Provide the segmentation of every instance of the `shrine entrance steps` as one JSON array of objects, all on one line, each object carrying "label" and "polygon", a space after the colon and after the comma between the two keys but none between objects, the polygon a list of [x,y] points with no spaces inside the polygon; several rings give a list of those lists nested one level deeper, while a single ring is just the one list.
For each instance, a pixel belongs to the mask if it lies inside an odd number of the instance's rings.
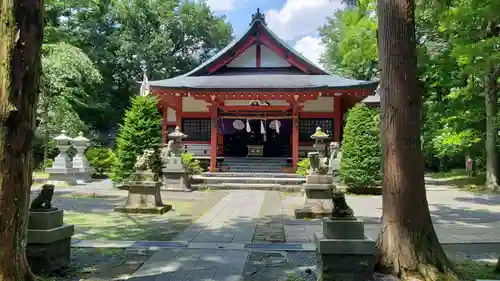
[{"label": "shrine entrance steps", "polygon": [[222,168],[221,170],[225,172],[235,172],[258,173],[264,172],[267,173],[283,173],[282,168],[287,165],[287,158],[275,157],[225,157],[220,168]]},{"label": "shrine entrance steps", "polygon": [[305,181],[305,178],[295,174],[279,173],[269,173],[259,172],[255,173],[237,172],[208,172],[198,176],[194,176],[195,181],[196,180],[204,182],[193,186],[199,189],[230,189],[253,190],[275,190],[280,191],[295,192],[300,190],[301,186]]},{"label": "shrine entrance steps", "polygon": [[293,173],[283,173],[282,169],[286,164],[286,158],[268,158],[264,157],[240,158],[230,158],[224,157],[223,167],[227,167],[226,172],[207,172],[193,178],[201,183],[194,186],[199,189],[233,189],[256,190],[273,190],[294,192],[300,190],[301,186],[305,181],[305,178]]}]

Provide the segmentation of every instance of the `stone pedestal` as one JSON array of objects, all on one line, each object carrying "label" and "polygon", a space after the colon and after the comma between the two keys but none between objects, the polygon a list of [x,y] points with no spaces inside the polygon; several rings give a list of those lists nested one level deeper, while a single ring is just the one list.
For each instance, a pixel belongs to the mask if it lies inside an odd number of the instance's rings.
[{"label": "stone pedestal", "polygon": [[333,218],[323,218],[323,233],[315,233],[314,240],[316,247],[317,269],[317,280],[328,281],[362,281],[373,280],[373,269],[375,262],[376,247],[375,242],[370,238],[364,235],[364,225],[362,221],[354,217],[348,218]]},{"label": "stone pedestal", "polygon": [[45,210],[30,210],[28,220],[27,247],[27,260],[32,271],[36,274],[49,274],[57,270],[64,269],[69,265],[70,261],[71,238],[74,233],[74,225],[63,225],[63,211],[55,209]]},{"label": "stone pedestal", "polygon": [[65,135],[66,132],[63,130],[59,136],[53,139],[56,141],[56,146],[60,152],[58,156],[54,160],[53,164],[51,168],[47,168],[46,171],[49,175],[48,177],[48,181],[53,182],[65,182],[71,185],[76,184],[76,174],[79,170],[74,168],[70,158],[67,153],[68,149],[70,148],[72,139]]},{"label": "stone pedestal", "polygon": [[333,207],[332,200],[332,194],[336,187],[332,184],[333,178],[331,175],[311,174],[306,177],[306,182],[303,186],[304,198],[304,202],[302,207],[295,210],[295,216],[297,219],[312,218],[321,218],[331,216]]},{"label": "stone pedestal", "polygon": [[138,213],[159,214],[163,214],[171,210],[172,206],[163,204],[160,191],[161,183],[156,180],[156,176],[153,172],[145,171],[135,172],[132,176],[133,180],[127,183],[126,186],[128,190],[128,197],[125,205],[114,209],[115,211],[125,213]]},{"label": "stone pedestal", "polygon": [[81,131],[78,136],[73,139],[73,145],[76,151],[77,151],[75,156],[73,159],[73,168],[76,169],[76,180],[77,184],[85,184],[91,181],[91,176],[94,172],[94,169],[90,167],[89,163],[86,158],[84,153],[86,148],[87,148],[90,141],[84,137]]},{"label": "stone pedestal", "polygon": [[184,167],[183,162],[181,157],[173,156],[166,159],[162,159],[163,164],[162,173],[162,189],[169,191],[191,191],[191,185],[189,176]]}]

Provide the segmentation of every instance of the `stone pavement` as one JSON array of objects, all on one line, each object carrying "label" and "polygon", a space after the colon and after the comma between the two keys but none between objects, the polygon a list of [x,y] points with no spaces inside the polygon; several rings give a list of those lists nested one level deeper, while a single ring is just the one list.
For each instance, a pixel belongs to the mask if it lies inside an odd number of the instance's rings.
[{"label": "stone pavement", "polygon": [[[262,258],[269,259],[266,254],[259,254],[252,259],[248,256],[256,252],[269,253],[269,251],[288,253],[306,251],[313,255],[314,247],[311,237],[314,232],[320,231],[320,222],[316,220],[296,220],[287,215],[302,198],[298,196],[281,196],[277,191],[253,191],[235,190],[230,192],[211,209],[200,217],[196,222],[174,238],[172,242],[122,241],[113,242],[115,246],[126,248],[156,248],[157,252],[138,269],[129,279],[136,281],[185,280],[227,281],[266,280],[254,264],[262,263]],[[452,247],[458,243],[472,243],[499,242],[500,232],[500,197],[496,196],[476,195],[450,190],[428,191],[428,200],[437,233],[442,243],[454,243]],[[378,234],[381,211],[381,197],[373,196],[348,196],[347,200],[358,216],[366,221],[365,229],[367,234],[375,239]],[[286,236],[286,243],[258,244],[258,242],[269,242],[266,237],[276,236]],[[98,246],[90,241],[83,241],[75,244],[76,248]],[[257,270],[255,274],[244,271],[245,266],[249,261],[253,261],[253,270]],[[309,260],[309,254],[300,255]],[[276,276],[282,276],[282,272],[275,272]]]},{"label": "stone pavement", "polygon": [[174,238],[174,241],[202,242],[220,242],[225,243],[232,242],[247,243],[252,241],[257,219],[258,219],[261,207],[264,200],[265,191],[239,190],[232,191],[209,211],[203,215],[183,233]]},{"label": "stone pavement", "polygon": [[[500,195],[485,195],[469,193],[452,189],[445,189],[429,186],[427,193],[427,198],[435,229],[441,243],[475,243],[500,242]],[[357,216],[365,221],[365,232],[368,236],[376,238],[379,232],[382,213],[382,201],[380,196],[346,196],[346,200]],[[321,230],[320,222],[316,220],[305,220],[285,219],[284,225],[287,242],[310,243],[314,233]],[[301,204],[302,196],[286,196],[282,201],[284,212],[289,218],[293,213],[293,209]]]},{"label": "stone pavement", "polygon": [[136,281],[175,281],[179,280],[190,281],[208,280],[225,281],[237,281],[242,280],[242,272],[249,253],[245,251],[231,250],[220,250],[178,249],[167,249],[158,252],[155,254],[127,280]]}]

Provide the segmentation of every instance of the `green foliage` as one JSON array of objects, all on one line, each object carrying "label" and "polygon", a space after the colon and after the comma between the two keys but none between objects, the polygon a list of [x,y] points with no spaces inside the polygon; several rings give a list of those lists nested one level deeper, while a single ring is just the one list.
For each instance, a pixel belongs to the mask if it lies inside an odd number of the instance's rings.
[{"label": "green foliage", "polygon": [[329,18],[328,23],[320,29],[321,38],[326,47],[325,53],[321,55],[321,60],[327,67],[330,71],[349,77],[365,80],[370,80],[376,77],[378,73],[378,55],[377,40],[376,36],[377,32],[377,20],[375,14],[376,0],[359,0],[356,6],[337,11],[333,17]]},{"label": "green foliage", "polygon": [[216,16],[207,5],[198,1],[158,0],[104,1],[58,0],[47,0],[45,4],[45,23],[44,39],[45,43],[67,42],[83,50],[96,64],[103,77],[103,83],[99,85],[98,92],[95,102],[104,106],[85,111],[82,118],[93,127],[102,131],[114,126],[122,117],[123,112],[129,104],[129,98],[137,93],[138,87],[136,82],[142,79],[141,63],[147,65],[150,80],[166,79],[187,72],[225,46],[232,40],[232,26],[226,22],[224,17]]},{"label": "green foliage", "polygon": [[80,117],[79,113],[97,106],[94,101],[97,94],[95,90],[98,85],[102,82],[102,77],[88,56],[80,49],[65,43],[58,43],[56,44],[47,44],[43,46],[42,59],[41,94],[37,110],[40,123],[38,128],[40,135],[48,137],[53,137],[59,134],[62,129],[66,130],[68,135],[75,136],[81,131],[88,132],[88,127]]},{"label": "green foliage", "polygon": [[95,169],[95,173],[100,176],[111,172],[111,167],[115,161],[115,157],[114,153],[111,149],[102,147],[90,147],[85,151],[85,155],[91,166]]},{"label": "green foliage", "polygon": [[375,185],[380,178],[381,148],[379,137],[380,133],[379,129],[380,123],[379,115],[377,111],[362,104],[358,104],[349,111],[346,125],[344,129],[344,135],[342,143],[342,159],[340,169],[340,176],[344,183],[349,187],[370,187]]},{"label": "green foliage", "polygon": [[192,153],[182,153],[181,155],[183,162],[183,163],[186,168],[189,175],[196,175],[200,174],[204,171],[203,170],[200,164],[200,160],[194,159],[194,154]]},{"label": "green foliage", "polygon": [[152,96],[145,97],[141,96],[137,96],[132,99],[132,104],[125,114],[124,120],[122,125],[120,125],[119,133],[116,140],[116,149],[115,153],[116,157],[112,167],[112,180],[116,183],[122,183],[133,171],[137,156],[142,154],[145,149],[154,148],[161,143],[161,117],[156,106],[158,100]]},{"label": "green foliage", "polygon": [[307,176],[309,172],[310,168],[310,162],[309,158],[304,158],[298,162],[298,167],[296,173],[302,176]]}]

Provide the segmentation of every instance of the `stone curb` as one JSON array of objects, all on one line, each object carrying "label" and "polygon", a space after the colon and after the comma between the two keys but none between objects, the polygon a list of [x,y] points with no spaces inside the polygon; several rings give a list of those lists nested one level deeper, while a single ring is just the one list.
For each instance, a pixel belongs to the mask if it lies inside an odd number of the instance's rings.
[{"label": "stone curb", "polygon": [[[104,240],[78,240],[72,239],[72,248],[123,248],[140,249],[157,250],[173,248],[202,249],[226,249],[235,250],[258,251],[302,251],[306,252],[315,251],[316,247],[314,243],[227,243],[205,242],[192,242],[190,243],[186,241],[126,241]],[[500,244],[500,240],[496,242],[485,242],[463,243],[440,243],[443,245],[473,245],[496,244]]]}]

